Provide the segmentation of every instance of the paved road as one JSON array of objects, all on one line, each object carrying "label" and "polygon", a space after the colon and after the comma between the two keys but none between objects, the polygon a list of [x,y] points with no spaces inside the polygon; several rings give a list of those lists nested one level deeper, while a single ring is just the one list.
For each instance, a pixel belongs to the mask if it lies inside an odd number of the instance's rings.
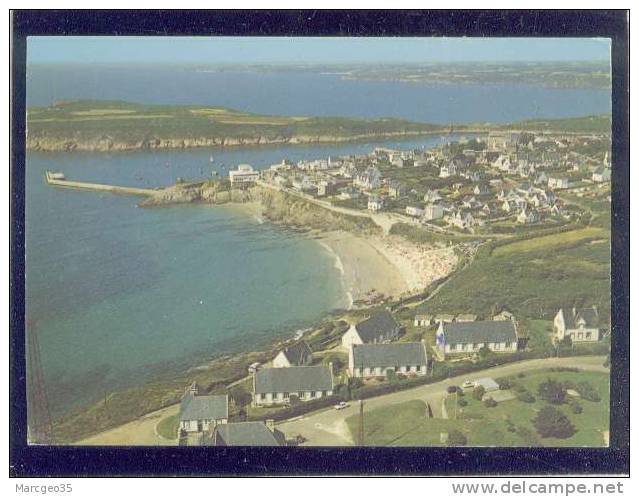
[{"label": "paved road", "polygon": [[[467,379],[474,380],[487,376],[501,376],[550,367],[576,367],[590,371],[609,372],[603,365],[606,357],[600,356],[539,359],[518,362],[447,379],[443,381],[369,399],[365,401],[365,409],[369,410],[412,400],[421,400],[430,403],[434,416],[440,417],[442,412],[442,405],[443,393],[447,386],[454,384],[459,385]],[[340,411],[330,408],[303,417],[299,419],[280,423],[277,427],[291,438],[299,434],[308,439],[303,445],[316,446],[332,446],[355,445],[345,420],[358,412],[357,402],[351,402],[349,407]]]}]

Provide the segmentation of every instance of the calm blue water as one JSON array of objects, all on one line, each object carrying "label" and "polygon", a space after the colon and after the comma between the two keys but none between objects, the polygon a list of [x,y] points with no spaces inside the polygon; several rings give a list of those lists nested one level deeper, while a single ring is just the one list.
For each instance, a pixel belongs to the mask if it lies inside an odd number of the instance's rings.
[{"label": "calm blue water", "polygon": [[[137,198],[46,187],[43,178],[45,169],[63,170],[72,179],[136,186],[160,186],[173,183],[178,176],[187,178],[208,177],[213,169],[227,175],[221,164],[250,163],[262,168],[286,158],[293,160],[369,152],[375,144],[356,144],[331,147],[270,147],[239,150],[208,150],[122,153],[113,155],[73,153],[29,153],[27,165],[26,248],[28,329],[37,328],[49,398],[56,414],[99,398],[106,392],[168,374],[216,355],[259,346],[317,322],[331,310],[345,306],[347,300],[334,259],[318,243],[228,208],[217,206],[178,206],[150,209],[136,208]],[[420,140],[391,143],[385,145],[408,149],[441,142],[439,136]],[[208,161],[211,153],[216,156],[215,168]]]},{"label": "calm blue water", "polygon": [[610,91],[601,90],[554,89],[512,84],[488,85],[426,85],[396,82],[347,81],[335,75],[311,71],[265,72],[231,70],[206,72],[187,67],[176,67],[32,66],[27,69],[27,96],[29,105],[49,105],[57,100],[74,99],[116,99],[142,103],[216,105],[261,114],[303,116],[335,116],[369,118],[393,117],[438,124],[487,122],[502,123],[534,118],[557,118],[590,115],[610,112]]}]

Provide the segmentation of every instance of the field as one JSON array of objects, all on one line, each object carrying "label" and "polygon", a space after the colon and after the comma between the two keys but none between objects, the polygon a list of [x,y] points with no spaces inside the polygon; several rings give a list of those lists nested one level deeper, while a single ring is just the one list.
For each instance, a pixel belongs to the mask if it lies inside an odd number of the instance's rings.
[{"label": "field", "polygon": [[470,313],[489,318],[497,308],[507,308],[520,319],[551,320],[561,306],[598,306],[604,329],[610,314],[610,232],[597,222],[597,226],[589,226],[537,237],[514,237],[512,241],[490,242],[480,248],[474,260],[469,266],[453,275],[441,291],[417,310],[428,314],[447,313]]},{"label": "field", "polygon": [[46,108],[28,108],[27,119],[30,139],[44,138],[53,139],[97,140],[105,135],[114,140],[128,143],[151,138],[159,139],[232,138],[257,139],[261,137],[270,139],[295,136],[335,136],[347,138],[353,135],[413,132],[428,132],[445,129],[441,126],[417,123],[395,119],[365,120],[361,119],[263,116],[217,107],[206,108],[185,106],[145,105],[116,101],[79,101],[75,102],[61,102]]},{"label": "field", "polygon": [[[28,145],[49,149],[74,149],[73,144],[85,143],[93,144],[107,139],[120,144],[122,148],[130,148],[150,140],[195,140],[200,139],[217,140],[220,144],[225,140],[241,140],[262,143],[269,140],[279,142],[295,137],[320,138],[324,141],[354,139],[361,136],[374,135],[380,136],[429,133],[448,133],[451,127],[389,118],[372,120],[339,118],[335,117],[273,116],[257,115],[220,107],[203,108],[198,106],[145,105],[118,101],[76,101],[72,102],[59,102],[49,107],[34,107],[27,110]],[[597,130],[602,127],[602,123],[609,120],[608,116],[544,122],[525,122],[526,129]],[[460,132],[470,128],[480,131],[495,128],[485,125],[455,127]],[[410,182],[419,183],[419,178],[408,178]],[[437,178],[432,178],[433,185],[438,186]],[[412,171],[404,171],[402,175],[410,175]]]},{"label": "field", "polygon": [[[601,402],[578,400],[584,412],[575,415],[567,405],[562,405],[558,408],[567,415],[578,431],[568,439],[540,438],[531,422],[540,408],[547,403],[539,398],[529,404],[516,399],[506,401],[490,409],[467,393],[463,398],[469,403],[464,408],[458,407],[455,420],[454,396],[446,400],[449,419],[429,418],[426,412],[426,404],[419,399],[367,412],[364,417],[364,444],[368,446],[445,446],[441,435],[455,429],[465,435],[469,446],[604,446],[609,424],[609,375],[601,373],[577,372],[544,372],[527,373],[523,378],[516,377],[512,381],[536,395],[538,384],[548,378],[563,381],[579,382],[586,381],[595,387],[601,396]],[[358,438],[359,414],[347,418],[347,424],[354,438]]]},{"label": "field", "polygon": [[607,239],[609,234],[606,230],[596,227],[588,227],[586,228],[574,230],[547,236],[542,236],[513,243],[498,247],[493,252],[493,256],[541,250],[546,250],[564,247],[578,243],[588,241]]}]

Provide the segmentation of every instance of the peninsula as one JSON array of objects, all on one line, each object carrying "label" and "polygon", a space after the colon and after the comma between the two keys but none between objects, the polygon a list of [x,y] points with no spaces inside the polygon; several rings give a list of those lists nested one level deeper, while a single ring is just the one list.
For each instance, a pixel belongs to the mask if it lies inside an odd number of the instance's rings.
[{"label": "peninsula", "polygon": [[391,138],[404,138],[457,131],[468,133],[483,133],[497,129],[516,129],[540,131],[552,130],[588,132],[602,132],[610,129],[610,115],[595,116],[573,119],[527,121],[508,125],[483,124],[449,125],[422,123],[390,118],[370,120],[332,117],[278,116],[258,115],[220,107],[148,105],[116,101],[85,101],[59,102],[49,107],[34,107],[27,110],[27,149],[41,151],[87,151],[98,152],[155,149],[180,149],[202,147],[224,147],[279,144],[315,144]]}]

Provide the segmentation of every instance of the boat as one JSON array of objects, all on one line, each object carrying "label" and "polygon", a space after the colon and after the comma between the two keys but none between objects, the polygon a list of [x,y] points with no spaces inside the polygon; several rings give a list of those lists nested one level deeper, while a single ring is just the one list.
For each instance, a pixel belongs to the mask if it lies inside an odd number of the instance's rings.
[{"label": "boat", "polygon": [[213,163],[214,161],[214,159],[212,155],[209,157],[209,163]]}]

